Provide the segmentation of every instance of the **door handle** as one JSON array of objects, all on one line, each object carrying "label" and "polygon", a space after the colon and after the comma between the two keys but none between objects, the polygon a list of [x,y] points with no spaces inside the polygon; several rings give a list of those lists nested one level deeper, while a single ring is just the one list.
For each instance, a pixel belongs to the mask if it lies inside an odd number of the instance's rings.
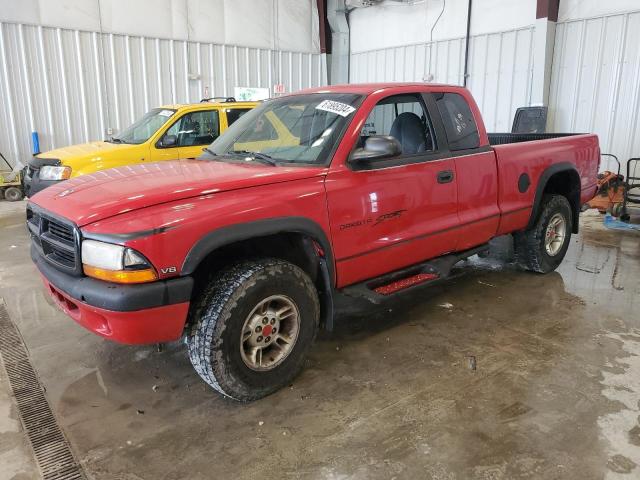
[{"label": "door handle", "polygon": [[438,172],[437,176],[437,180],[439,184],[449,183],[453,181],[454,177],[453,171],[449,170],[444,170],[446,171],[442,171]]}]

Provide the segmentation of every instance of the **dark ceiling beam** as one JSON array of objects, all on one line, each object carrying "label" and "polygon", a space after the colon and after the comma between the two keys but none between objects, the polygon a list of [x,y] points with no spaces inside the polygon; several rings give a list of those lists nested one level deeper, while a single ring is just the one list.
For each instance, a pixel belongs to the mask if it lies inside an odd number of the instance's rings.
[{"label": "dark ceiling beam", "polygon": [[319,29],[320,51],[322,53],[331,53],[331,38],[328,34],[330,27],[328,22],[327,13],[327,8],[325,0],[316,0],[318,13]]},{"label": "dark ceiling beam", "polygon": [[537,0],[536,17],[538,19],[542,18],[546,18],[550,21],[557,22],[558,16],[559,4],[560,0]]}]

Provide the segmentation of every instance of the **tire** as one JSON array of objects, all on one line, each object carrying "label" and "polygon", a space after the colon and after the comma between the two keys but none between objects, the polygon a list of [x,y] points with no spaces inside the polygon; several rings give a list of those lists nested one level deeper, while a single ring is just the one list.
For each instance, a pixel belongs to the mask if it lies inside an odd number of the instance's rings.
[{"label": "tire", "polygon": [[[193,304],[191,315],[191,327],[187,339],[189,357],[193,366],[202,379],[222,395],[239,401],[246,402],[264,397],[289,384],[302,368],[306,354],[313,342],[318,329],[320,309],[318,295],[313,282],[303,270],[288,262],[276,259],[264,259],[251,262],[242,262],[234,265],[212,278]],[[283,311],[287,304],[294,313],[279,320],[275,310]],[[268,338],[271,343],[266,348],[252,347],[258,342],[265,346]],[[252,336],[247,340],[242,340],[250,331]],[[263,314],[255,310],[259,308],[266,309]],[[277,327],[282,327],[281,332],[272,331]],[[268,332],[263,337],[257,331]],[[285,343],[285,338],[290,340],[288,347]],[[268,316],[268,323],[262,324]],[[294,324],[298,328],[294,334]]]},{"label": "tire", "polygon": [[[519,232],[514,235],[516,261],[523,269],[539,273],[548,273],[556,269],[562,261],[569,246],[574,218],[569,202],[564,196],[556,195],[545,195],[543,199],[542,210],[533,228],[523,232]],[[551,222],[555,223],[560,218],[564,223],[564,231],[560,244],[556,241],[550,249],[547,248],[546,235]],[[561,236],[552,233],[556,239]]]},{"label": "tire", "polygon": [[7,187],[4,192],[4,197],[7,201],[11,201],[12,202],[22,200],[23,196],[24,196],[22,191],[20,188],[13,186],[9,187]]}]

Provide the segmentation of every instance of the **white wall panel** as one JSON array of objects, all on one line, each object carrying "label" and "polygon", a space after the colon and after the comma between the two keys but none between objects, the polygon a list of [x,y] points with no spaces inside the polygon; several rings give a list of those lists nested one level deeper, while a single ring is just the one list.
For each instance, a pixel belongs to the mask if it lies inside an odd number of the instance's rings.
[{"label": "white wall panel", "polygon": [[563,22],[581,19],[597,17],[614,14],[624,13],[636,10],[638,7],[638,0],[615,0],[611,1],[593,0],[562,0],[559,4],[558,17],[558,21]]},{"label": "white wall panel", "polygon": [[[471,37],[468,86],[472,92],[482,112],[489,131],[510,131],[514,112],[518,107],[528,105],[530,96],[530,80],[532,68],[532,54],[533,27],[481,35]],[[463,85],[465,38],[451,39],[355,53],[351,55],[350,82],[391,81],[423,81],[428,78],[434,82]]]},{"label": "white wall panel", "polygon": [[0,0],[0,21],[5,22],[47,26],[73,30],[93,31],[155,38],[156,37],[219,44],[235,44],[258,48],[267,48],[318,53],[320,49],[318,30],[318,14],[316,0],[18,0]]},{"label": "white wall panel", "polygon": [[[409,2],[387,1],[364,8],[358,8],[349,12],[349,22],[351,33],[351,49],[354,53],[398,46],[426,43],[432,40],[437,41],[465,36],[468,5],[468,0],[428,0]],[[478,35],[529,27],[534,23],[536,16],[536,0],[481,0],[473,3],[473,9],[471,21],[471,35]]]},{"label": "white wall panel", "polygon": [[287,91],[326,84],[326,58],[322,54],[272,50],[239,46],[93,32],[10,23],[0,23],[0,149],[10,161],[20,160],[24,163],[31,153],[30,137],[32,129],[39,133],[42,152],[57,147],[104,138],[108,129],[118,130],[124,128],[148,109],[162,104],[197,102],[208,92],[209,96],[233,96],[235,86],[256,86],[272,88],[275,83],[284,83]]},{"label": "white wall panel", "polygon": [[[557,25],[551,85],[548,128],[552,131],[596,132],[599,136],[602,152],[615,154],[622,162],[633,156],[640,156],[640,126],[638,118],[640,113],[640,17],[640,11],[561,23]],[[613,168],[613,164],[604,164],[603,168]]]}]

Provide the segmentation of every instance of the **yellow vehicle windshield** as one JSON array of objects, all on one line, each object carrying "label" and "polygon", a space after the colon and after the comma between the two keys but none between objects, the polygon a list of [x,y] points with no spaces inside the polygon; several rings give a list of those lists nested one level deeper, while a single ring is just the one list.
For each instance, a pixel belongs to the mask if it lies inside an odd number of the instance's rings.
[{"label": "yellow vehicle windshield", "polygon": [[161,108],[157,108],[151,110],[131,125],[118,134],[111,137],[107,141],[114,143],[141,144],[145,142],[152,136],[176,113],[176,109]]}]

